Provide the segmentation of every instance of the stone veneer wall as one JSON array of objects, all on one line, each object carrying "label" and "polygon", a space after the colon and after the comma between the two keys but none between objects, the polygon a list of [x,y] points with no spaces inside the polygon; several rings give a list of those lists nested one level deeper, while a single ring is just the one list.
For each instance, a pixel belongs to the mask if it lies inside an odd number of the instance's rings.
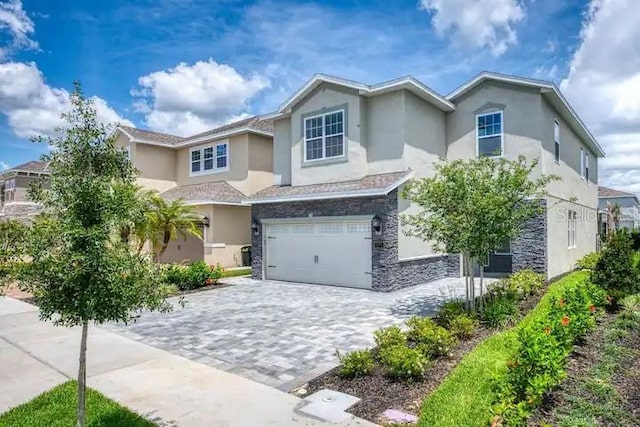
[{"label": "stone veneer wall", "polygon": [[530,203],[538,203],[543,207],[543,211],[537,216],[525,222],[522,228],[521,234],[514,239],[512,247],[512,271],[515,272],[524,269],[529,268],[539,273],[547,275],[547,222],[546,217],[547,203],[546,199]]},{"label": "stone veneer wall", "polygon": [[41,207],[35,203],[29,202],[9,202],[4,205],[2,211],[0,214],[0,219],[6,219],[4,220],[13,219],[28,222],[35,216],[41,212]]},{"label": "stone veneer wall", "polygon": [[[372,232],[372,290],[386,292],[450,276],[460,277],[459,257],[446,255],[406,261],[398,261],[398,200],[397,189],[388,195],[362,198],[333,199],[299,202],[288,202],[252,205],[252,219],[307,218],[311,214],[315,217],[342,216],[377,215],[382,219],[382,235],[377,235]],[[254,279],[262,279],[263,235],[252,235],[252,275]]]}]

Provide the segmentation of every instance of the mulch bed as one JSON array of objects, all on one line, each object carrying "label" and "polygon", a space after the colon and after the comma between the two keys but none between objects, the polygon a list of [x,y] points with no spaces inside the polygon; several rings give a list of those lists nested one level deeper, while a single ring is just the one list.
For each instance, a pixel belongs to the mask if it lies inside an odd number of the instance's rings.
[{"label": "mulch bed", "polygon": [[[348,412],[359,417],[381,424],[390,422],[381,414],[388,409],[394,409],[418,416],[424,398],[435,390],[450,372],[455,368],[462,358],[481,342],[500,330],[488,329],[480,326],[470,340],[462,341],[454,348],[449,357],[435,360],[433,365],[427,370],[422,380],[404,381],[395,380],[386,376],[383,368],[377,363],[372,373],[368,376],[349,379],[342,378],[339,374],[339,366],[315,378],[291,393],[301,396],[296,391],[303,388],[307,391],[306,396],[322,389],[330,389],[362,398],[357,404],[349,408]],[[520,311],[523,315],[536,306],[546,291],[546,287],[540,291],[519,304]]]},{"label": "mulch bed", "polygon": [[[584,382],[593,376],[590,371],[594,366],[603,361],[607,332],[618,315],[608,313],[600,320],[595,330],[588,335],[584,341],[576,346],[568,361],[567,369],[567,379],[556,389],[545,396],[543,405],[534,412],[528,421],[528,426],[538,426],[546,424],[556,425],[558,420],[554,412],[559,407],[572,408],[571,398],[580,397],[590,401],[598,398],[585,390]],[[640,330],[630,331],[630,336],[617,342],[622,346],[636,351],[634,356],[622,358],[612,378],[611,383],[621,398],[619,402],[619,410],[629,415],[629,420],[617,420],[598,419],[598,425],[610,427],[631,426],[638,426],[640,422]],[[636,421],[628,421],[634,418]]]}]

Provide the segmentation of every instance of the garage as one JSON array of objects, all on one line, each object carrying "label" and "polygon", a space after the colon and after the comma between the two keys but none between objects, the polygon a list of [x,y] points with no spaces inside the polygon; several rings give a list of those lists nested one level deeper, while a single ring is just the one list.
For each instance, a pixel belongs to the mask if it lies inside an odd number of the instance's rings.
[{"label": "garage", "polygon": [[371,218],[358,218],[340,217],[336,218],[287,220],[269,223],[265,221],[265,236],[266,258],[265,273],[267,279],[297,282],[371,289],[372,261]]}]

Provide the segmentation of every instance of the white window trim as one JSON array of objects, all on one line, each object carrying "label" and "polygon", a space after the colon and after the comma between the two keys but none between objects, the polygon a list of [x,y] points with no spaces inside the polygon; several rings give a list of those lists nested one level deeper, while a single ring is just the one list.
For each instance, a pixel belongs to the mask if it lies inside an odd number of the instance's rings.
[{"label": "white window trim", "polygon": [[[303,120],[304,158],[304,163],[309,163],[321,161],[345,158],[346,154],[346,116],[344,108],[323,113],[311,116],[304,117]],[[325,133],[325,117],[332,114],[338,113],[342,112],[343,124],[342,140],[343,150],[343,155],[327,157],[326,154],[326,140],[327,136]],[[318,117],[322,117],[322,152],[323,156],[321,158],[313,159],[307,159],[307,144],[308,140],[306,136],[306,126],[307,120],[318,118]],[[328,135],[332,137],[340,134]],[[319,138],[311,138],[315,140]]]},{"label": "white window trim", "polygon": [[507,252],[500,252],[496,249],[495,251],[494,249],[494,255],[502,255],[504,256],[513,255],[512,246],[513,248],[513,241],[511,238],[509,241],[509,251]]},{"label": "white window trim", "polygon": [[474,123],[476,135],[476,157],[480,157],[479,150],[479,143],[480,139],[484,139],[489,137],[483,136],[485,137],[480,137],[478,131],[478,119],[481,117],[497,114],[501,115],[500,116],[501,126],[501,131],[500,135],[501,139],[501,154],[496,156],[484,156],[491,158],[497,158],[504,157],[504,118],[503,109],[498,111],[494,111],[488,113],[476,114]]},{"label": "white window trim", "polygon": [[[189,176],[191,177],[218,173],[229,172],[230,156],[229,142],[225,141],[209,145],[194,147],[189,150],[188,163]],[[227,158],[226,167],[222,168],[217,168],[217,146],[226,145],[226,156]],[[209,170],[204,170],[204,150],[211,147],[213,151],[213,162],[214,168]],[[194,172],[192,169],[192,153],[196,151],[200,151],[200,171]]]},{"label": "white window trim", "polygon": [[589,156],[588,152],[585,151],[584,158],[584,164],[585,167],[584,172],[584,179],[588,181],[589,179]]},{"label": "white window trim", "polygon": [[580,173],[581,179],[585,180],[585,167],[584,163],[585,159],[584,154],[585,156],[585,152],[583,148],[580,148]]},{"label": "white window trim", "polygon": [[125,152],[128,160],[131,161],[131,146],[127,146],[123,148],[125,148]]},{"label": "white window trim", "polygon": [[[560,164],[561,154],[561,147],[560,128],[560,124],[558,120],[554,118],[554,131],[553,129],[554,135],[554,159],[557,164]],[[556,155],[556,144],[558,148],[557,151],[557,158]],[[556,128],[557,130],[557,136],[556,133]]]},{"label": "white window trim", "polygon": [[[16,180],[14,179],[9,179],[11,180],[7,180],[5,184],[5,190],[3,191],[7,192],[15,190],[16,186]],[[8,185],[11,183],[11,186]]]}]

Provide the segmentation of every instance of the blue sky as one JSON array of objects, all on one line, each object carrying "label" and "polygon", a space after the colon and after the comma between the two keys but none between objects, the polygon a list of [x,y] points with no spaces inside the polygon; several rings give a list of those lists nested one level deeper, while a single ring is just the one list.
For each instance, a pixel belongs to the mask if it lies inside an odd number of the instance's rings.
[{"label": "blue sky", "polygon": [[[185,0],[103,1],[57,0],[0,0],[0,167],[13,166],[38,156],[43,148],[26,142],[30,134],[48,132],[64,109],[73,80],[80,79],[88,95],[98,97],[99,113],[106,120],[119,120],[145,128],[186,135],[241,117],[271,111],[315,73],[322,72],[371,84],[409,74],[445,94],[480,71],[488,70],[554,80],[563,90],[613,157],[603,162],[604,182],[640,193],[640,174],[629,159],[640,159],[640,102],[627,99],[634,92],[640,100],[640,48],[636,48],[640,33],[640,16],[629,0],[452,0],[292,2],[287,1]],[[606,94],[607,107],[593,107]]]}]

